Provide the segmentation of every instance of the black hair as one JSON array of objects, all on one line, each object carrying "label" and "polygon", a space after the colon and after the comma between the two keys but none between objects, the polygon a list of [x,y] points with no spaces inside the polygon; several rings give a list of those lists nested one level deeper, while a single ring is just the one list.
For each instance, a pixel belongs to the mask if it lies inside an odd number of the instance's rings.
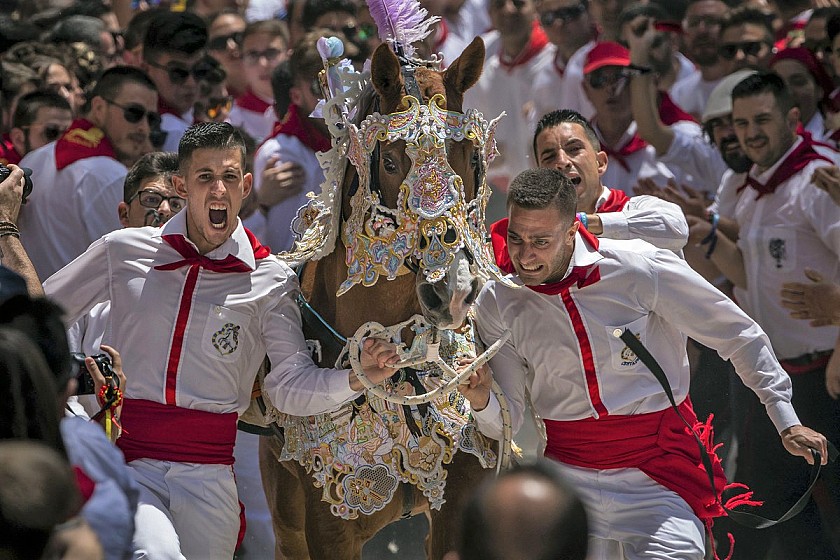
[{"label": "black hair", "polygon": [[577,194],[574,185],[566,175],[557,169],[540,168],[526,170],[517,175],[510,184],[507,196],[507,207],[515,205],[521,208],[537,210],[554,206],[559,210],[561,219],[565,222],[571,223],[575,215],[577,204]]},{"label": "black hair", "polygon": [[775,99],[777,104],[783,115],[787,114],[789,110],[795,106],[795,102],[791,93],[784,81],[779,75],[773,72],[766,71],[762,71],[747,77],[736,85],[732,91],[732,100],[759,95],[765,93],[771,93]]},{"label": "black hair", "polygon": [[[492,476],[487,478],[467,503],[462,516],[460,543],[458,549],[461,560],[504,560],[512,549],[527,554],[527,558],[534,560],[585,560],[588,549],[588,520],[584,505],[572,487],[565,481],[558,465],[547,459],[540,459],[533,463],[520,464],[496,477]],[[503,523],[512,515],[499,515],[499,507],[521,509],[523,504],[502,504],[496,489],[514,479],[531,480],[545,483],[551,488],[546,496],[550,502],[549,511],[536,512],[521,520],[519,530]]]},{"label": "black hair", "polygon": [[37,41],[42,31],[38,27],[25,20],[14,20],[5,14],[0,17],[0,53],[5,53],[15,44],[28,41]]},{"label": "black hair", "polygon": [[102,74],[93,87],[88,97],[90,99],[99,96],[105,99],[112,100],[119,95],[124,85],[128,83],[134,83],[156,92],[157,88],[155,84],[144,71],[138,68],[127,66],[116,66],[107,70]]},{"label": "black hair", "polygon": [[219,150],[236,149],[240,151],[243,168],[246,162],[246,144],[240,132],[231,124],[223,122],[202,122],[190,126],[185,132],[179,143],[178,153],[179,173],[185,173],[194,152],[200,149],[214,149]]},{"label": "black hair", "polygon": [[146,61],[153,61],[162,55],[173,53],[191,55],[201,51],[206,45],[208,38],[207,26],[202,18],[192,12],[174,12],[164,11],[157,14],[150,22],[143,43],[143,56]]},{"label": "black hair", "polygon": [[357,12],[356,4],[351,0],[306,0],[301,18],[301,22],[305,30],[311,30],[316,24],[317,19],[326,13],[335,12],[343,12],[355,16]]},{"label": "black hair", "polygon": [[126,50],[131,50],[143,44],[146,34],[151,23],[158,15],[167,11],[165,8],[157,7],[144,11],[136,12],[126,26],[123,33],[124,41],[124,46]]},{"label": "black hair", "polygon": [[765,28],[765,42],[772,45],[774,37],[774,31],[772,25],[773,15],[766,13],[759,9],[749,6],[742,6],[732,10],[724,19],[721,25],[721,36],[726,29],[745,24],[754,24]]},{"label": "black hair", "polygon": [[666,19],[665,13],[660,5],[654,4],[642,4],[637,2],[627,5],[621,12],[618,20],[619,28],[639,16],[647,16],[657,21],[661,21]]},{"label": "black hair", "polygon": [[293,85],[289,61],[285,60],[277,65],[272,72],[271,77],[271,83],[273,95],[275,103],[275,112],[281,118],[286,112],[291,103],[290,90]]},{"label": "black hair", "polygon": [[285,21],[273,19],[271,20],[262,20],[249,23],[242,32],[242,43],[248,37],[258,34],[267,34],[276,37],[282,38],[287,47],[290,46],[290,35],[288,26]]},{"label": "black hair", "polygon": [[172,175],[178,173],[178,155],[173,152],[152,152],[144,155],[134,163],[127,173],[124,184],[124,189],[123,200],[127,203],[138,191],[145,180],[155,177],[162,177],[165,181],[169,181]]},{"label": "black hair", "polygon": [[20,97],[11,123],[12,127],[21,128],[29,126],[35,122],[39,110],[45,107],[54,108],[72,111],[71,107],[66,99],[58,93],[47,90],[36,90]]},{"label": "black hair", "polygon": [[73,15],[69,17],[61,19],[44,37],[45,41],[55,43],[67,43],[84,42],[91,46],[95,51],[101,51],[101,33],[107,30],[103,21],[99,18],[85,15]]},{"label": "black hair", "polygon": [[537,153],[537,138],[542,131],[553,128],[565,123],[572,123],[582,126],[593,149],[597,152],[601,151],[601,145],[596,133],[590,122],[578,112],[570,109],[561,109],[552,111],[542,116],[538,122],[533,136],[532,147],[536,160],[540,159]]}]

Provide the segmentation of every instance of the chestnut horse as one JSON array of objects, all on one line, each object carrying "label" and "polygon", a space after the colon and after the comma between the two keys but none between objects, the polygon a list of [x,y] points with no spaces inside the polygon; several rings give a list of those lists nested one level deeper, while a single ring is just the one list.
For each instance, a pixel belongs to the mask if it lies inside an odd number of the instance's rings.
[{"label": "chestnut horse", "polygon": [[[466,424],[465,414],[455,434],[441,432],[442,423],[427,422],[429,409],[449,403],[463,407],[463,398],[456,392],[428,404],[415,407],[397,406],[363,396],[330,417],[297,419],[297,423],[283,423],[286,438],[261,438],[259,462],[277,539],[277,557],[290,560],[360,560],[363,544],[386,525],[407,515],[426,514],[430,528],[426,541],[427,556],[437,560],[454,547],[454,530],[461,505],[496,461],[492,443]],[[305,337],[322,341],[320,365],[333,368],[341,346],[327,339],[349,338],[367,321],[392,326],[419,314],[443,330],[460,326],[480,287],[474,255],[461,248],[448,266],[446,277],[432,283],[423,272],[423,260],[403,266],[395,278],[369,285],[355,284],[336,295],[349,274],[345,251],[335,250],[318,260],[307,263],[301,275],[301,292],[324,322],[314,325],[304,317]],[[401,60],[383,43],[372,56],[370,86],[367,92],[371,106],[360,104],[367,114],[389,115],[406,110],[405,97],[411,91],[422,96],[421,105],[441,95],[445,111],[462,113],[463,93],[478,81],[485,54],[483,41],[475,39],[445,72],[422,66],[412,68],[417,87],[407,88]],[[368,459],[374,455],[397,467],[413,484],[399,481],[378,465],[366,468],[367,478],[346,478],[330,487],[330,473],[345,477],[348,465],[336,465],[331,450],[350,445],[347,441],[320,443],[324,452],[304,466],[297,452],[302,445],[299,438],[303,433],[325,432],[344,415],[342,420],[370,433],[363,440],[371,445],[359,453]],[[401,204],[400,187],[414,168],[404,140],[385,141],[380,138],[377,159],[371,158],[374,181],[378,180],[381,205],[394,210]],[[458,176],[465,201],[475,199],[492,146],[476,146],[471,139],[446,139],[446,160]],[[399,432],[404,436],[410,428],[433,449],[442,450],[438,465],[446,464],[442,479],[424,487],[422,476],[423,452],[380,441]],[[359,189],[359,180],[354,167],[348,163],[341,189],[341,227],[343,233],[352,210],[351,195]],[[348,512],[347,505],[336,498],[336,492],[359,493],[358,511]],[[414,426],[394,426],[398,414]],[[419,433],[431,424],[433,433]],[[453,419],[450,409],[441,414]],[[382,502],[386,492],[391,501]],[[479,216],[483,221],[483,204]]]}]

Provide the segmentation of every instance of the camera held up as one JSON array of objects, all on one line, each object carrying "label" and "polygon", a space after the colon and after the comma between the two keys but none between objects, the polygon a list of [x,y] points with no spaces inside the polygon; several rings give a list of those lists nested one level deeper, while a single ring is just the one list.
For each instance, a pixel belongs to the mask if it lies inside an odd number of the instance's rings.
[{"label": "camera held up", "polygon": [[[85,355],[81,353],[73,353],[72,355],[74,362],[78,367],[76,375],[78,383],[76,395],[87,395],[95,393],[95,383],[85,364]],[[118,381],[114,372],[110,356],[106,354],[97,354],[92,357],[100,371],[105,378],[107,384],[112,387],[118,387]]]}]

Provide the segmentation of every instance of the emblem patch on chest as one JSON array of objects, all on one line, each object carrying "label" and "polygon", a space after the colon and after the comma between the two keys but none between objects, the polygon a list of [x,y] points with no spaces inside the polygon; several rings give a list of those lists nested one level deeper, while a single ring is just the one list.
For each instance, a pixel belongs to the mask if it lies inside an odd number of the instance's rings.
[{"label": "emblem patch on chest", "polygon": [[776,238],[769,239],[768,250],[770,255],[776,262],[776,268],[782,268],[783,262],[787,257],[786,244],[784,239]]},{"label": "emblem patch on chest", "polygon": [[[639,363],[639,358],[628,346],[624,346],[620,352],[621,362],[621,366],[633,366]],[[640,334],[633,333],[637,339],[640,339]]]},{"label": "emblem patch on chest", "polygon": [[226,323],[221,329],[213,334],[212,339],[212,343],[215,349],[223,356],[228,355],[236,351],[239,344],[239,332],[241,327],[232,323]]}]

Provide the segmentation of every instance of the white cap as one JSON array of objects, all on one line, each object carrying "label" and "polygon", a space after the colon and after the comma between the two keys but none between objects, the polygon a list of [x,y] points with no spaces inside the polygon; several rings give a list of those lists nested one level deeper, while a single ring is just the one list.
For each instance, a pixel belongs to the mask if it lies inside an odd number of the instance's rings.
[{"label": "white cap", "polygon": [[732,110],[732,91],[738,84],[746,78],[757,73],[755,70],[743,69],[732,73],[722,79],[712,91],[707,102],[705,109],[702,115],[702,122],[705,123],[712,119],[731,114]]}]

